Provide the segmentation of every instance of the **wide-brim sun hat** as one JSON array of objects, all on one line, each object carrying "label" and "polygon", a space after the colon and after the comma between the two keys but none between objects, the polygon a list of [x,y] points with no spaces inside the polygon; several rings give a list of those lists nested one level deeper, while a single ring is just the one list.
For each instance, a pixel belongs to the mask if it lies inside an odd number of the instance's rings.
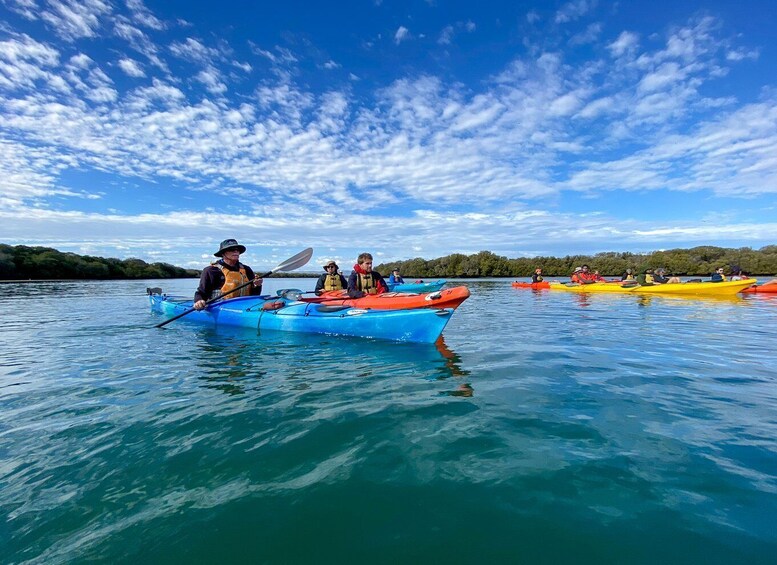
[{"label": "wide-brim sun hat", "polygon": [[226,239],[221,242],[220,246],[218,251],[214,253],[214,256],[221,257],[225,251],[232,249],[237,249],[241,254],[246,251],[246,247],[240,244],[234,239]]},{"label": "wide-brim sun hat", "polygon": [[323,265],[323,269],[326,270],[329,266],[333,266],[338,269],[339,269],[339,267],[335,261],[330,261]]},{"label": "wide-brim sun hat", "polygon": [[578,272],[582,271],[582,268],[580,267],[575,267],[574,271],[572,272]]}]

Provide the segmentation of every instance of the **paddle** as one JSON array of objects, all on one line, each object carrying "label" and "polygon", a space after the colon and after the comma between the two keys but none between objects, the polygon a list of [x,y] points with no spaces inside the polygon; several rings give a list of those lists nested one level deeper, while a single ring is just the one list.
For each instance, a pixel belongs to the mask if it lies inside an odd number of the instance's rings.
[{"label": "paddle", "polygon": [[[310,259],[313,252],[313,248],[308,248],[288,259],[274,268],[270,271],[260,276],[259,278],[265,278],[270,276],[274,273],[280,271],[289,271],[294,270],[306,264]],[[205,302],[206,307],[212,303],[222,299],[226,296],[235,292],[253,283],[253,280],[243,284],[220,296],[211,299]],[[196,310],[193,307],[167,320],[156,325],[155,327],[159,328]]]}]

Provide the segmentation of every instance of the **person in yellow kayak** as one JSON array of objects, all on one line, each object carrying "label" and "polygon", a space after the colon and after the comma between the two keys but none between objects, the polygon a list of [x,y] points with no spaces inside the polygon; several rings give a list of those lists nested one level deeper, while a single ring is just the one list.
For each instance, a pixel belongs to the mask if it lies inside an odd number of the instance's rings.
[{"label": "person in yellow kayak", "polygon": [[335,261],[330,261],[323,266],[325,273],[320,276],[317,282],[314,290],[317,295],[319,295],[325,292],[337,290],[343,290],[347,288],[347,282],[344,276],[338,272],[339,268]]},{"label": "person in yellow kayak", "polygon": [[591,284],[603,279],[596,273],[590,271],[589,266],[584,264],[581,269],[577,274],[578,279],[581,284]]},{"label": "person in yellow kayak", "polygon": [[625,273],[621,276],[621,281],[636,281],[636,278],[635,278],[633,269],[629,268],[627,268]]},{"label": "person in yellow kayak", "polygon": [[388,291],[388,287],[385,281],[379,272],[372,270],[373,258],[371,254],[366,252],[359,255],[348,280],[348,295],[352,298],[360,298],[368,294],[381,294]]},{"label": "person in yellow kayak", "polygon": [[654,283],[659,284],[670,284],[679,283],[682,281],[677,277],[667,277],[665,269],[661,268],[656,269],[654,277]]},{"label": "person in yellow kayak", "polygon": [[711,275],[711,279],[710,282],[725,282],[728,280],[725,274],[724,268],[719,268]]},{"label": "person in yellow kayak", "polygon": [[641,285],[645,286],[649,286],[654,284],[654,273],[652,268],[646,268],[637,278],[637,282]]},{"label": "person in yellow kayak", "polygon": [[[208,300],[228,294],[226,299],[261,294],[263,279],[256,276],[250,267],[239,262],[240,255],[246,251],[246,247],[240,244],[234,239],[226,239],[221,242],[219,249],[214,255],[218,260],[207,267],[202,271],[199,284],[194,296],[194,308],[198,310],[204,309]],[[254,283],[246,286],[237,291],[228,293],[234,289],[250,281]]]}]

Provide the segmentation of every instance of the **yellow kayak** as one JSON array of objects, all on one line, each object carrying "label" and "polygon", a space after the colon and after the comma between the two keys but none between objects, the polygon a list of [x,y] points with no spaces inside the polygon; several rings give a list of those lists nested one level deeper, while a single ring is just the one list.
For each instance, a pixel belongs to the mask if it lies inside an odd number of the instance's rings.
[{"label": "yellow kayak", "polygon": [[744,279],[744,280],[720,282],[693,282],[658,284],[644,286],[637,284],[599,283],[586,284],[566,283],[550,283],[550,290],[561,290],[570,292],[615,293],[661,294],[684,295],[696,295],[717,296],[734,295],[757,283],[756,279]]}]

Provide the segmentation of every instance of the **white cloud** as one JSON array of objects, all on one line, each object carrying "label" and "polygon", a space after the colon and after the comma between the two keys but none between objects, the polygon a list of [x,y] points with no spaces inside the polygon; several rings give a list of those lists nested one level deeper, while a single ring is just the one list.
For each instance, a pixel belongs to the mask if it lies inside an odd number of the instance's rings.
[{"label": "white cloud", "polygon": [[132,77],[139,78],[146,76],[146,74],[143,69],[138,62],[131,59],[120,59],[118,64],[122,71],[124,71],[127,75]]},{"label": "white cloud", "polygon": [[726,55],[727,60],[736,62],[741,61],[747,59],[753,60],[757,60],[760,54],[759,50],[755,49],[750,50],[740,49],[733,49],[728,51]]},{"label": "white cloud", "polygon": [[25,35],[0,42],[0,86],[10,89],[32,87],[37,80],[45,80],[51,78],[50,70],[59,64],[59,51],[45,44],[40,43]]},{"label": "white cloud", "polygon": [[473,33],[477,28],[476,24],[470,20],[465,22],[461,20],[454,25],[448,25],[443,28],[438,37],[437,43],[441,45],[447,45],[451,43],[456,33],[462,31],[468,33]]},{"label": "white cloud", "polygon": [[159,55],[160,50],[141,29],[131,23],[125,17],[119,17],[114,21],[113,32],[115,36],[127,41],[130,47],[147,58],[152,65],[165,72],[170,72],[166,64]]},{"label": "white cloud", "polygon": [[570,45],[581,45],[596,42],[602,32],[603,26],[600,22],[590,24],[586,27],[585,31],[574,35],[569,41]]},{"label": "white cloud", "polygon": [[448,25],[441,31],[438,39],[438,43],[442,45],[447,45],[451,43],[455,32],[453,25]]},{"label": "white cloud", "polygon": [[217,95],[222,94],[227,91],[227,87],[221,79],[221,74],[215,67],[209,66],[197,74],[195,78],[205,86],[206,90],[212,94],[216,94]]},{"label": "white cloud", "polygon": [[614,57],[620,57],[626,53],[630,52],[637,47],[639,40],[639,35],[633,32],[623,31],[616,40],[607,46]]},{"label": "white cloud", "polygon": [[20,15],[28,20],[37,20],[40,10],[36,0],[6,0],[5,5],[12,11]]},{"label": "white cloud", "polygon": [[401,42],[410,38],[410,33],[408,29],[403,26],[400,26],[395,33],[394,40],[397,45],[401,43]]},{"label": "white cloud", "polygon": [[144,5],[143,0],[125,0],[127,6],[131,12],[133,20],[138,24],[157,31],[165,30],[167,26],[160,20],[154,16],[148,8]]},{"label": "white cloud", "polygon": [[111,13],[112,9],[110,4],[101,0],[48,0],[48,8],[41,11],[40,18],[50,25],[57,34],[62,38],[69,41],[87,37],[96,37],[101,24],[101,19]]},{"label": "white cloud", "polygon": [[672,84],[682,81],[687,75],[685,71],[677,63],[669,62],[661,65],[659,68],[643,77],[637,87],[638,91],[645,92],[651,92],[662,89]]},{"label": "white cloud", "polygon": [[564,23],[578,19],[587,13],[595,7],[597,3],[596,0],[575,0],[562,6],[557,13],[555,17],[555,23]]},{"label": "white cloud", "polygon": [[193,38],[188,38],[182,42],[173,42],[169,48],[172,53],[178,57],[188,60],[203,63],[209,63],[219,56],[218,50],[207,47],[197,40]]},{"label": "white cloud", "polygon": [[616,108],[615,101],[612,97],[607,96],[588,103],[577,115],[579,117],[588,119],[595,118],[601,115],[612,111]]}]

